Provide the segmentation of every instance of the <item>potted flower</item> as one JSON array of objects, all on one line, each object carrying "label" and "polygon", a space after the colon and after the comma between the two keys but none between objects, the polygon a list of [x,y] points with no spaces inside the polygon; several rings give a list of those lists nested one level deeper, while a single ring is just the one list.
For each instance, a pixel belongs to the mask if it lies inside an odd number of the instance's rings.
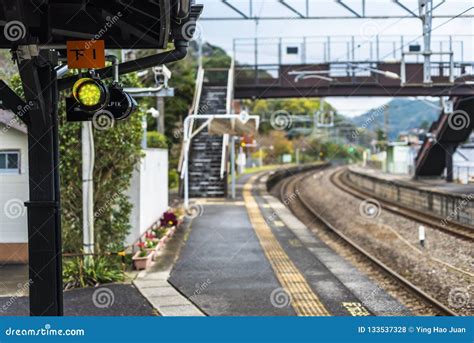
[{"label": "potted flower", "polygon": [[169,228],[164,227],[160,227],[159,231],[159,235],[160,239],[159,240],[157,250],[161,249],[165,246],[169,239],[169,234],[168,236]]},{"label": "potted flower", "polygon": [[145,235],[145,242],[146,248],[149,248],[149,246],[153,246],[155,245],[153,244],[158,242],[158,240],[154,232],[146,232]]},{"label": "potted flower", "polygon": [[153,233],[146,233],[145,236],[145,240],[144,245],[146,250],[153,253],[153,260],[155,260],[155,258],[157,255],[158,250],[161,248],[159,244],[160,242],[160,240],[156,238],[155,234]]},{"label": "potted flower", "polygon": [[146,269],[151,263],[154,253],[153,251],[149,251],[146,247],[145,242],[140,242],[136,244],[139,249],[135,254],[132,259],[134,264],[135,269],[139,270]]},{"label": "potted flower", "polygon": [[164,212],[161,218],[160,219],[160,226],[170,228],[177,225],[177,218],[175,214],[171,210]]},{"label": "potted flower", "polygon": [[153,228],[152,232],[155,236],[157,240],[159,240],[166,235],[166,228],[162,227],[158,227],[154,229]]}]

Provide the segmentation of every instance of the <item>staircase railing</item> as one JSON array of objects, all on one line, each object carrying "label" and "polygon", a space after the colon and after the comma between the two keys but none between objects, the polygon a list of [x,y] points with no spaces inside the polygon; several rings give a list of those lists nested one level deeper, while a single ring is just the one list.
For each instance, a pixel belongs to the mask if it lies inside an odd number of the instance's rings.
[{"label": "staircase railing", "polygon": [[227,114],[231,114],[232,109],[232,105],[234,94],[234,59],[232,58],[231,64],[230,68],[228,72],[227,89],[226,106],[226,110]]},{"label": "staircase railing", "polygon": [[229,135],[228,134],[224,134],[223,136],[222,143],[221,162],[220,177],[221,179],[224,178],[225,173],[226,169],[226,160],[227,162],[226,156],[226,152],[229,139]]},{"label": "staircase railing", "polygon": [[204,77],[205,70],[201,67],[199,67],[196,79],[195,92],[191,109],[190,113],[198,114],[199,110],[200,100],[201,96]]},{"label": "staircase railing", "polygon": [[[200,102],[205,70],[199,66],[196,78],[195,90],[192,105],[188,114],[195,114],[195,115],[199,114]],[[190,142],[183,142],[182,148],[181,150],[180,157],[178,165],[178,170],[181,174],[182,179],[185,171],[183,167],[184,163],[184,159],[188,157]],[[188,137],[191,137],[192,131],[193,129],[194,119],[191,119],[189,127]],[[187,136],[183,132],[183,137]]]}]

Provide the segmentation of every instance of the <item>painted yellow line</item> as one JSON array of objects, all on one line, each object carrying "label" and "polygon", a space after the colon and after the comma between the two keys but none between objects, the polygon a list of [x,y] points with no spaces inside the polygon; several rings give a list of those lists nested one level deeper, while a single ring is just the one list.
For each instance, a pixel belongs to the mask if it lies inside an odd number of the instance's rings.
[{"label": "painted yellow line", "polygon": [[243,195],[246,208],[252,225],[259,239],[261,245],[278,279],[281,284],[291,297],[291,304],[298,316],[329,316],[331,315],[322,303],[318,297],[312,290],[304,277],[293,263],[279,243],[269,227],[261,213],[257,203],[251,193],[252,185],[255,180],[256,176],[252,176],[244,186]]}]

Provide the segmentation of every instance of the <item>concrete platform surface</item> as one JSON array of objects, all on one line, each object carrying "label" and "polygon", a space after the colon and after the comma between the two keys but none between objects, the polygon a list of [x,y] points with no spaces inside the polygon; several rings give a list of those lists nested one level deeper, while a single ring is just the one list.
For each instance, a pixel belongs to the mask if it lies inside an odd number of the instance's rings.
[{"label": "concrete platform surface", "polygon": [[134,285],[153,307],[161,316],[204,316],[204,313],[195,306],[190,300],[175,289],[168,281],[171,269],[184,243],[187,234],[188,234],[190,222],[186,221],[177,231],[172,240],[166,245],[164,249],[159,251],[159,256],[157,260],[149,269],[141,271],[137,276],[133,282]]},{"label": "concrete platform surface", "polygon": [[317,238],[275,198],[271,197],[265,190],[263,179],[254,179],[245,187],[250,177],[244,177],[238,181],[238,201],[207,201],[202,203],[201,215],[193,220],[190,234],[170,275],[169,282],[208,315],[269,315],[273,316],[318,315],[360,316],[369,315],[408,315],[409,311]]}]

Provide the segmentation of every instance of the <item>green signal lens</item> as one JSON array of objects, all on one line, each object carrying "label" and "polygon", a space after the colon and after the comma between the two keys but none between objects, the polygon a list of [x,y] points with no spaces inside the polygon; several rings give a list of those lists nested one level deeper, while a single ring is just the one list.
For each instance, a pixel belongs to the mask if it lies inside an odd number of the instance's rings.
[{"label": "green signal lens", "polygon": [[73,95],[76,100],[84,110],[89,111],[96,111],[101,109],[107,104],[108,100],[108,91],[106,87],[99,81],[89,78],[81,78],[74,84],[73,89]]},{"label": "green signal lens", "polygon": [[86,106],[93,106],[97,105],[100,101],[102,92],[99,86],[93,83],[87,83],[80,87],[78,90],[77,97],[78,95],[78,101],[82,104]]}]

